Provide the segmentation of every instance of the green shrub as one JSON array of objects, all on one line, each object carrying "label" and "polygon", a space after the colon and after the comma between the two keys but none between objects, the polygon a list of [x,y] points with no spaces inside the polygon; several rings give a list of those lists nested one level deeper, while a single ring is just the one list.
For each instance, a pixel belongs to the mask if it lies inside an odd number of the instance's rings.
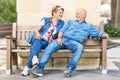
[{"label": "green shrub", "polygon": [[106,24],[105,26],[104,24],[104,29],[106,33],[108,33],[110,37],[120,37],[120,29],[112,27],[110,24]]},{"label": "green shrub", "polygon": [[0,0],[0,23],[6,23],[4,24],[8,23],[6,24],[16,22],[17,17],[16,14],[16,0]]}]

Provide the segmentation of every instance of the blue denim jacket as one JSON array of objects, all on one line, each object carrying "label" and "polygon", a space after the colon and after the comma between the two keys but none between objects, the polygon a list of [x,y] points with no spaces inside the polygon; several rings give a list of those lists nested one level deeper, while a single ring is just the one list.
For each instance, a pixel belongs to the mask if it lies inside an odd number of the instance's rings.
[{"label": "blue denim jacket", "polygon": [[65,25],[61,28],[61,30],[64,34],[63,37],[67,37],[66,38],[74,40],[81,43],[90,35],[91,36],[97,38],[102,37],[100,36],[104,33],[102,32],[101,32],[95,28],[95,26],[91,24],[84,21],[85,22],[79,22],[75,20],[71,20],[67,21]]},{"label": "blue denim jacket", "polygon": [[[43,28],[38,32],[42,35],[45,34],[47,32],[51,25],[51,21],[52,17],[47,17],[49,18],[43,18],[45,22]],[[54,38],[57,38],[58,34],[58,33],[63,26],[64,25],[64,21],[63,20],[59,20],[57,23],[56,28],[57,31],[56,34],[53,35]],[[31,44],[32,44],[32,43],[35,38],[35,33],[32,33],[27,39],[26,41]]]}]

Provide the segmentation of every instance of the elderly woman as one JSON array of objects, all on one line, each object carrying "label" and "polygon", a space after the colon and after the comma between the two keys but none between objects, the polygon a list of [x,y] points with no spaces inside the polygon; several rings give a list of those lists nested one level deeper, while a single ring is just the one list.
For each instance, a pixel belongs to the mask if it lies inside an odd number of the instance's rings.
[{"label": "elderly woman", "polygon": [[29,58],[28,56],[28,61],[24,69],[21,74],[24,76],[26,76],[30,74],[29,69],[33,67],[32,66],[35,64],[38,64],[38,58],[37,60],[40,51],[43,49],[45,49],[49,43],[53,40],[57,38],[59,30],[61,29],[64,24],[64,21],[62,20],[61,19],[63,15],[64,10],[61,6],[57,5],[56,6],[52,8],[52,17],[46,17],[42,18],[38,26],[34,29],[34,33],[29,36],[27,40],[27,42],[31,44],[30,53]]}]

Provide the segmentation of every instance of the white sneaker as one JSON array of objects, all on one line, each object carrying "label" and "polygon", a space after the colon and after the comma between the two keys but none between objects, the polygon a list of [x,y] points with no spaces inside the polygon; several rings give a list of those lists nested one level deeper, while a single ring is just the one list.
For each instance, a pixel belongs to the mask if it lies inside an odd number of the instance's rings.
[{"label": "white sneaker", "polygon": [[29,69],[30,70],[26,65],[24,69],[24,70],[21,72],[22,76],[26,76],[30,74],[30,73]]},{"label": "white sneaker", "polygon": [[38,60],[37,56],[33,56],[32,61],[32,65],[34,65],[39,63]]}]

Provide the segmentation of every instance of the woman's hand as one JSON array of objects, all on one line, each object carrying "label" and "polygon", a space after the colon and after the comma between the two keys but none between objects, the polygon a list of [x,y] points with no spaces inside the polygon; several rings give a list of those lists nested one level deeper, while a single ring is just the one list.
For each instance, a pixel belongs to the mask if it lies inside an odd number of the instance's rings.
[{"label": "woman's hand", "polygon": [[35,37],[36,39],[40,39],[41,38],[41,34],[39,33],[37,33]]},{"label": "woman's hand", "polygon": [[35,38],[38,39],[42,38],[41,37],[41,34],[39,32],[43,26],[41,25],[37,26],[34,30],[35,35],[36,34]]}]

